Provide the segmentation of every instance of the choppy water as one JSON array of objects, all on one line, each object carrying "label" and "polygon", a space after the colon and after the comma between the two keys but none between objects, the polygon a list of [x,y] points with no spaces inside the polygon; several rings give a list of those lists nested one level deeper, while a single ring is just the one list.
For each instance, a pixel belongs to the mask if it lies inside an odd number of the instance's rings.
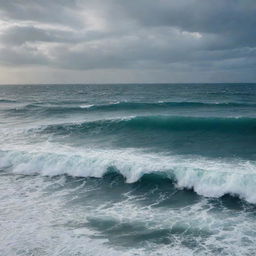
[{"label": "choppy water", "polygon": [[0,86],[0,251],[0,255],[181,255],[255,255],[256,247],[256,84],[173,84],[169,85],[49,85]]}]

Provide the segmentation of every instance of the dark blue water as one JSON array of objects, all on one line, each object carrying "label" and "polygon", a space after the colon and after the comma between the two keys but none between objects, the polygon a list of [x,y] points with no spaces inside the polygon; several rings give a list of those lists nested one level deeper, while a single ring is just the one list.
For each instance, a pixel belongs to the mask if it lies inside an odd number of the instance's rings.
[{"label": "dark blue water", "polygon": [[1,209],[0,254],[5,255],[254,255],[256,248],[256,220],[255,215],[256,189],[256,84],[170,84],[128,85],[34,85],[0,86],[0,205]]}]

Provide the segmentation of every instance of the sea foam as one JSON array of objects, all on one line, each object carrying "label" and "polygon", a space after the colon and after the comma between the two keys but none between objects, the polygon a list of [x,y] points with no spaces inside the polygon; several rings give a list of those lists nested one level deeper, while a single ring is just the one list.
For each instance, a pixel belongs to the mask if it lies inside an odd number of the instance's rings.
[{"label": "sea foam", "polygon": [[28,175],[38,174],[48,176],[53,176],[65,174],[76,177],[90,177],[101,178],[111,169],[123,175],[127,183],[137,182],[144,174],[151,174],[162,175],[167,178],[172,180],[178,188],[183,189],[183,188],[192,189],[200,195],[211,197],[220,197],[226,194],[236,195],[251,203],[256,203],[255,187],[256,185],[256,163],[252,161],[225,160],[211,159],[196,157],[185,158],[180,156],[167,156],[167,155],[144,153],[134,149],[120,150],[100,150],[75,151],[67,148],[58,153],[56,150],[48,151],[36,151],[32,152],[15,150],[4,151],[0,151],[0,168],[5,169],[14,173]]}]

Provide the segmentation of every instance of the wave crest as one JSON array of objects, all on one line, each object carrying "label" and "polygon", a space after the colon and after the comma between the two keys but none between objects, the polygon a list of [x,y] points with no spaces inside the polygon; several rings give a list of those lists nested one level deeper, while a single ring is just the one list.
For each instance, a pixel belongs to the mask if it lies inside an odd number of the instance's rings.
[{"label": "wave crest", "polygon": [[[49,115],[50,114],[62,113],[63,112],[67,113],[95,111],[114,111],[127,110],[125,111],[134,110],[142,110],[144,111],[156,109],[157,110],[171,109],[184,108],[225,108],[229,107],[236,108],[255,108],[256,104],[249,103],[227,102],[220,103],[216,102],[167,102],[163,101],[155,102],[118,102],[102,104],[85,103],[81,102],[72,101],[70,102],[62,102],[59,104],[51,102],[39,102],[29,103],[25,106],[18,110],[25,112],[34,111],[36,110]],[[18,111],[14,108],[8,111]]]},{"label": "wave crest", "polygon": [[131,150],[126,151],[110,150],[108,151],[100,150],[83,153],[71,154],[68,152],[58,154],[51,152],[37,152],[31,153],[19,151],[0,151],[0,168],[16,173],[27,175],[37,174],[49,176],[53,176],[65,174],[76,177],[93,177],[100,178],[104,176],[110,169],[118,172],[125,178],[126,182],[131,183],[138,181],[145,175],[154,173],[159,175],[163,175],[174,182],[178,188],[183,188],[192,189],[198,194],[209,197],[220,197],[226,194],[236,195],[246,200],[251,203],[256,203],[255,187],[256,185],[256,163],[251,161],[229,162],[201,158],[187,159],[183,159],[177,156],[168,156],[162,155],[141,153]]},{"label": "wave crest", "polygon": [[256,132],[256,118],[222,118],[218,117],[214,118],[197,117],[175,116],[165,116],[140,116],[123,119],[101,120],[92,121],[80,123],[68,123],[64,124],[50,125],[45,127],[41,127],[40,131],[51,132],[61,132],[68,133],[72,131],[86,131],[96,129],[107,130],[110,132],[116,131],[121,129],[144,130],[158,130],[181,131],[202,131],[233,132],[237,132],[241,134],[247,133],[247,136],[250,132],[253,136]]}]

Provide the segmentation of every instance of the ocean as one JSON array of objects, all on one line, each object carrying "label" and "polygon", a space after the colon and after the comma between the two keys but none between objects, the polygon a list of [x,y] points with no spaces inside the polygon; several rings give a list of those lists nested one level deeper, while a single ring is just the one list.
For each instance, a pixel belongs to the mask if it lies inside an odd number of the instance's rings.
[{"label": "ocean", "polygon": [[191,255],[256,255],[256,84],[129,84],[97,85],[0,85],[0,256],[21,256],[120,255],[180,255],[184,256]]}]

